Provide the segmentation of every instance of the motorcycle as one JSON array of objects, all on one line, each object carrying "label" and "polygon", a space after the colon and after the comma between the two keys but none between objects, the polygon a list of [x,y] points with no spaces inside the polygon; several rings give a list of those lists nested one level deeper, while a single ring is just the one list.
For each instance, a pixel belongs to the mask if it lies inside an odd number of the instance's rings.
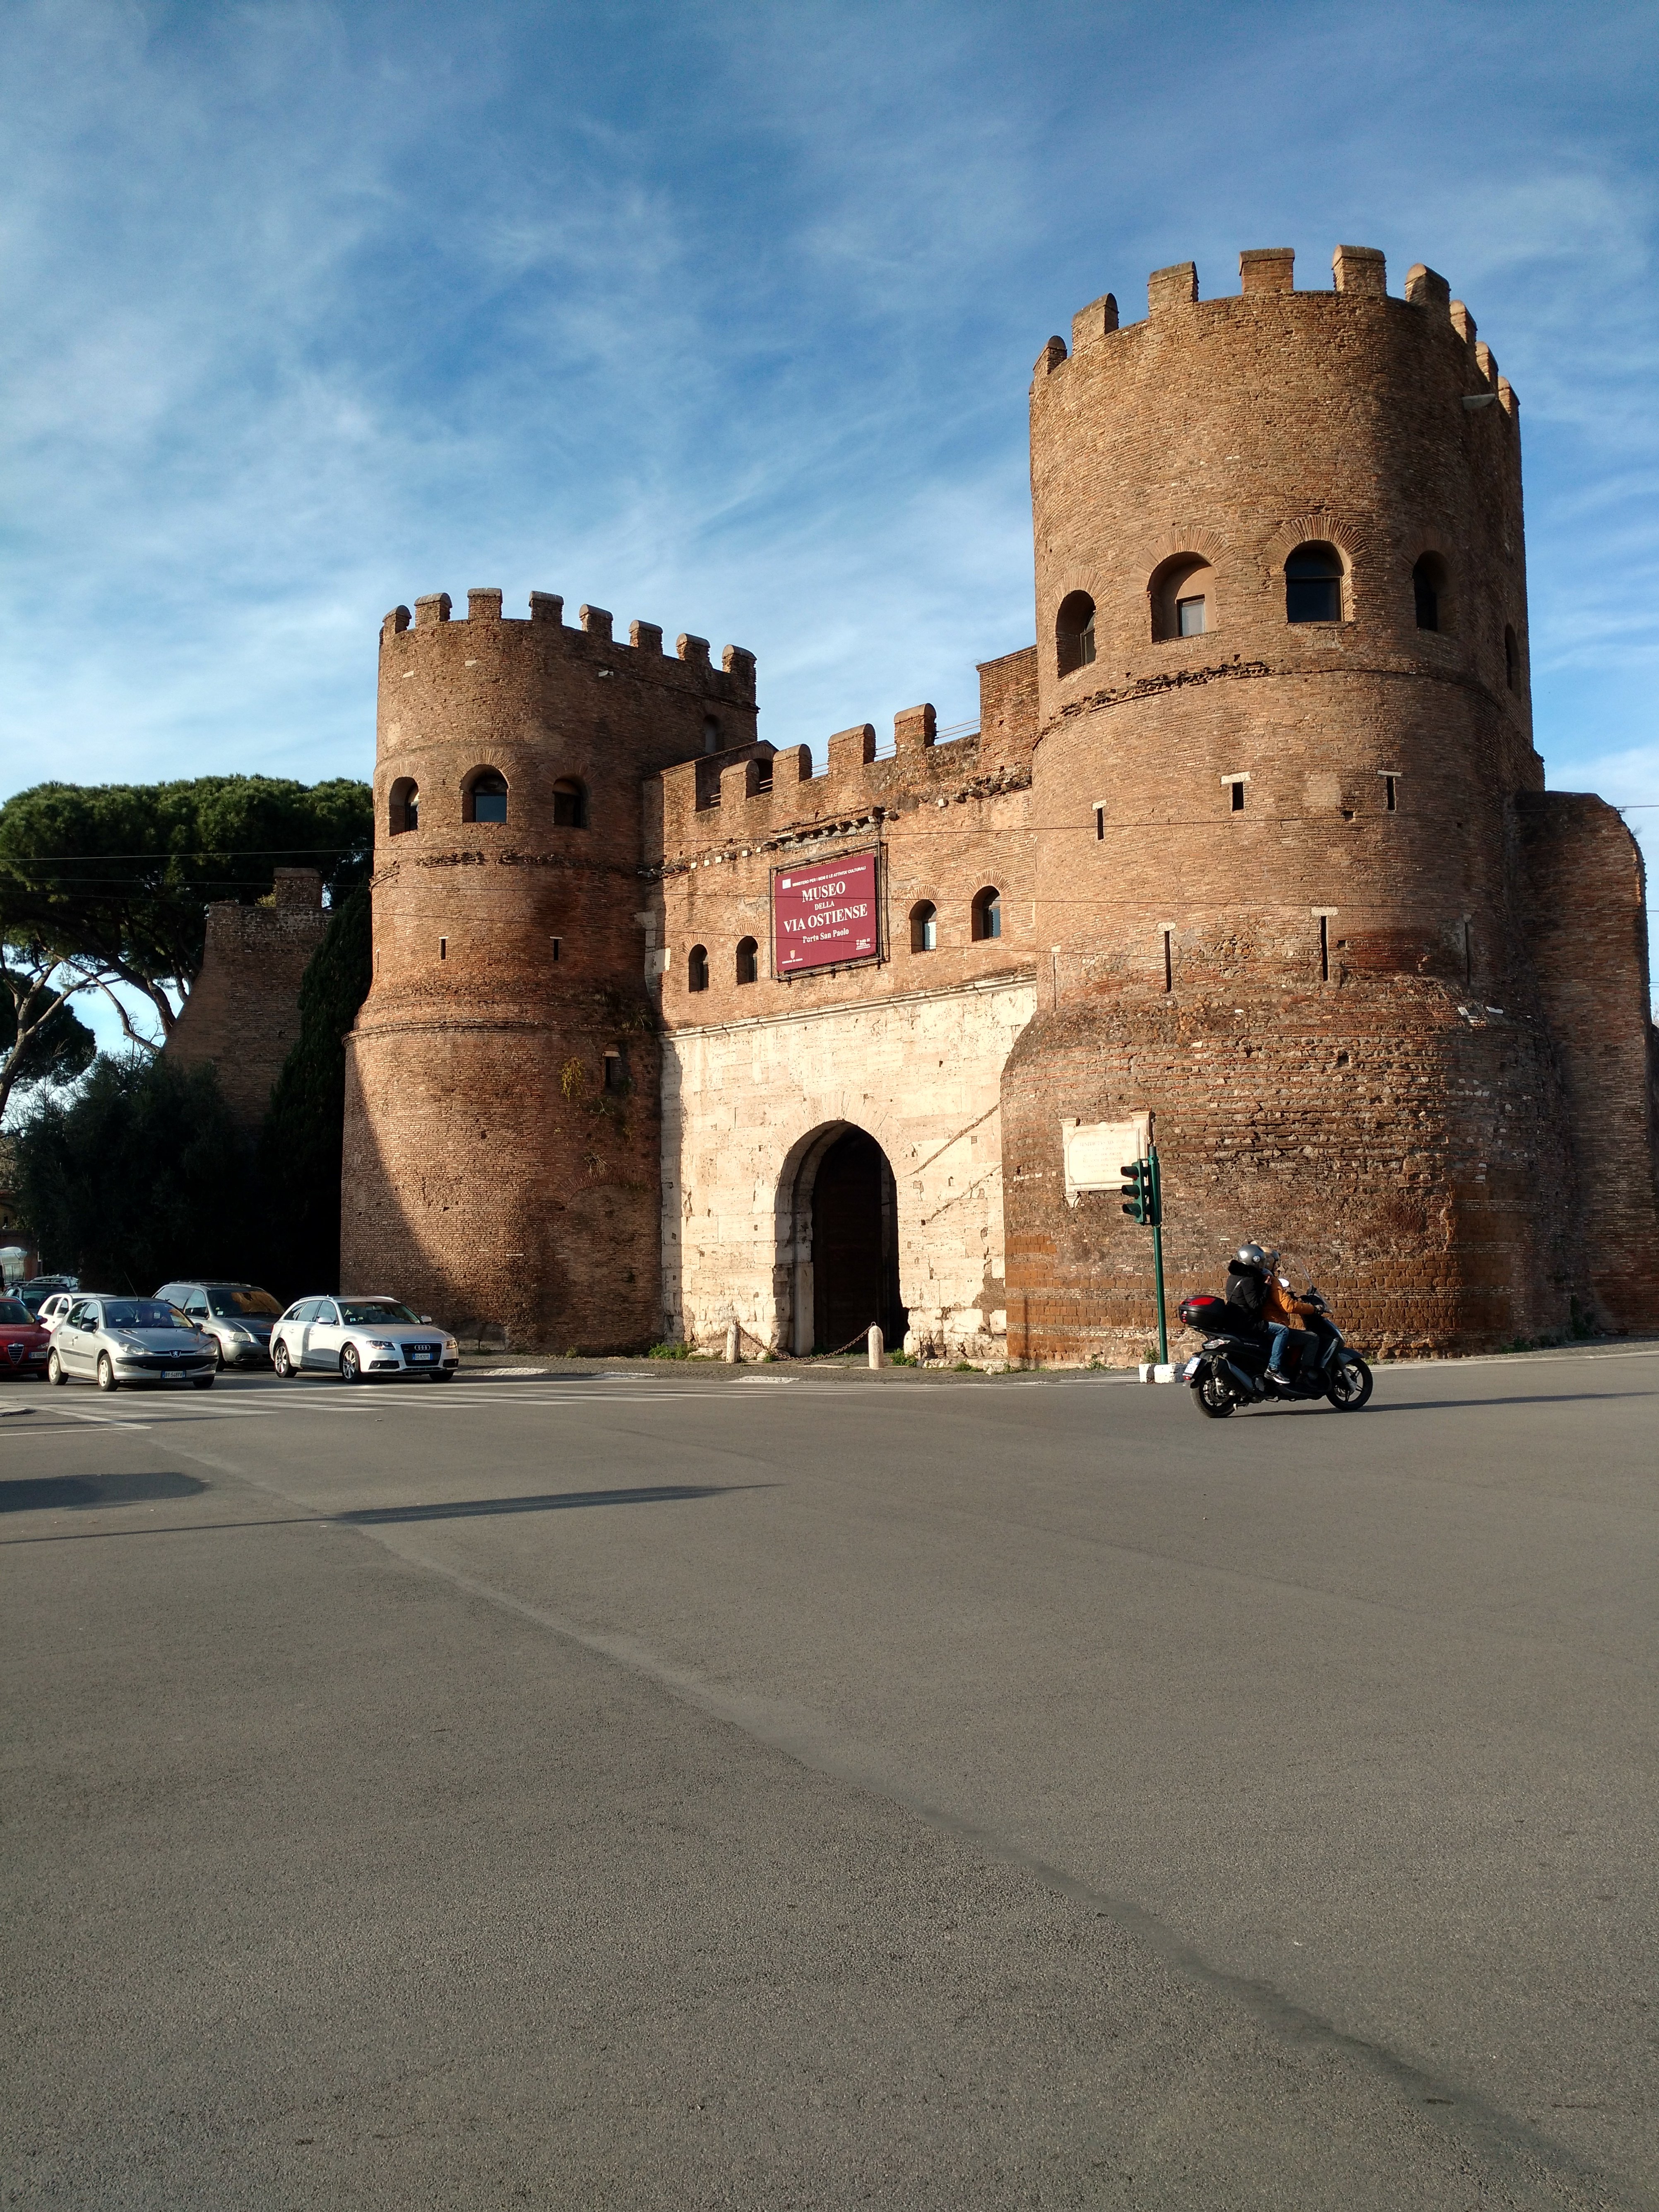
[{"label": "motorcycle", "polygon": [[1308,1401],[1325,1398],[1335,1411],[1363,1409],[1372,1394],[1373,1375],[1366,1361],[1348,1346],[1322,1294],[1310,1285],[1305,1300],[1314,1310],[1303,1324],[1315,1341],[1302,1346],[1302,1358],[1291,1373],[1271,1381],[1267,1374],[1271,1346],[1264,1334],[1238,1325],[1224,1299],[1208,1294],[1194,1295],[1178,1308],[1181,1321],[1205,1338],[1201,1350],[1187,1361],[1182,1371],[1199,1413],[1210,1419],[1227,1418],[1238,1407],[1269,1401]]}]

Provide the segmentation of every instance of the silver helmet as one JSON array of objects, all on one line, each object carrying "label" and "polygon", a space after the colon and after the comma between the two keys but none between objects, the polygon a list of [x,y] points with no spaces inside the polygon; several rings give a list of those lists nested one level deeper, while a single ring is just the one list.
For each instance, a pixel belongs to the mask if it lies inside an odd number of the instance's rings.
[{"label": "silver helmet", "polygon": [[1267,1255],[1258,1243],[1248,1243],[1238,1248],[1236,1256],[1237,1264],[1243,1267],[1264,1268],[1267,1265]]}]

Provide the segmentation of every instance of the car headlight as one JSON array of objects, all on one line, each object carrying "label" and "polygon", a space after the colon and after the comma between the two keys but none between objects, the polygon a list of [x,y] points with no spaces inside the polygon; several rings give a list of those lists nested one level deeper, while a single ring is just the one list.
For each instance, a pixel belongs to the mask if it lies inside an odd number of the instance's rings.
[{"label": "car headlight", "polygon": [[111,1339],[117,1349],[128,1353],[140,1353],[145,1347],[135,1339],[124,1335],[115,1335]]},{"label": "car headlight", "polygon": [[393,1352],[398,1348],[393,1340],[368,1339],[363,1340],[368,1348],[377,1351]]},{"label": "car headlight", "polygon": [[446,1337],[444,1347],[447,1352],[458,1353],[459,1348],[457,1340],[452,1337]]}]

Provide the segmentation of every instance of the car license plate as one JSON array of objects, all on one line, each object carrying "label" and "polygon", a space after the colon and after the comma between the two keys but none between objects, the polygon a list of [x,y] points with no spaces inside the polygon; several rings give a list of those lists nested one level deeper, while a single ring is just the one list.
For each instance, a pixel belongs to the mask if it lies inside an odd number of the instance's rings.
[{"label": "car license plate", "polygon": [[1198,1372],[1200,1364],[1200,1358],[1195,1356],[1189,1359],[1182,1371],[1184,1379],[1189,1380]]},{"label": "car license plate", "polygon": [[437,1355],[435,1351],[427,1347],[417,1347],[411,1350],[410,1356],[411,1363],[424,1363],[430,1364],[435,1361]]}]

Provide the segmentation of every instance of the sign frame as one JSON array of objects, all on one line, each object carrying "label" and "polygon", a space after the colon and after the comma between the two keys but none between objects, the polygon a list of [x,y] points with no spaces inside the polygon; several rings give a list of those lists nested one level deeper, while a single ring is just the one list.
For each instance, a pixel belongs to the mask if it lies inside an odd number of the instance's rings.
[{"label": "sign frame", "polygon": [[[886,888],[884,845],[879,842],[821,859],[773,865],[769,874],[769,955],[773,979],[788,983],[803,977],[828,975],[842,969],[883,963],[889,953],[885,906]],[[781,876],[800,876],[823,869],[831,870],[867,859],[872,866],[872,900],[875,926],[875,942],[873,950],[817,963],[781,968],[778,959],[779,936],[777,896]]]}]

